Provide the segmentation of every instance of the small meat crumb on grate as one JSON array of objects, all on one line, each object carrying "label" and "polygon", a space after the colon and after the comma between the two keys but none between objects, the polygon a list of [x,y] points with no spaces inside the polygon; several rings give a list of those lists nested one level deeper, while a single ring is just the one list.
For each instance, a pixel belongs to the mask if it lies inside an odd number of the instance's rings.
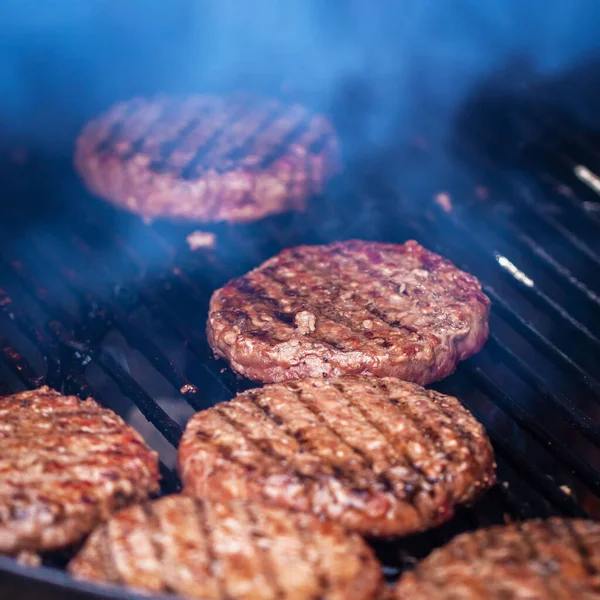
[{"label": "small meat crumb on grate", "polygon": [[308,311],[301,311],[295,315],[294,322],[298,330],[302,335],[306,335],[315,331],[316,327],[316,318],[314,314]]},{"label": "small meat crumb on grate", "polygon": [[189,246],[192,251],[202,248],[214,248],[216,244],[216,237],[214,233],[197,230],[187,236],[186,240]]},{"label": "small meat crumb on grate", "polygon": [[434,198],[435,203],[446,212],[449,213],[451,212],[453,208],[451,198],[449,194],[445,192],[439,192]]}]

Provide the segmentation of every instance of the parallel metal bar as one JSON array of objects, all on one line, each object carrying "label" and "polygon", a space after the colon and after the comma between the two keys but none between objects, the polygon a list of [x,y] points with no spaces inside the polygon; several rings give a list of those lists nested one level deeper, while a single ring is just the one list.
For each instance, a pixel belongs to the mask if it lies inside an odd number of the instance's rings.
[{"label": "parallel metal bar", "polygon": [[20,354],[3,335],[0,335],[0,358],[25,385],[28,389],[34,389],[40,386],[43,381],[43,376],[37,376],[27,360],[23,357]]},{"label": "parallel metal bar", "polygon": [[38,349],[42,355],[46,364],[45,382],[51,387],[55,389],[59,389],[61,382],[61,365],[58,347],[50,340],[46,334],[39,329],[31,319],[14,301],[5,290],[0,288],[0,311],[18,327]]},{"label": "parallel metal bar", "polygon": [[591,467],[583,458],[575,454],[544,426],[496,383],[479,367],[465,363],[461,368],[471,375],[476,385],[510,416],[520,427],[543,445],[549,453],[556,457],[560,462],[575,473],[595,494],[600,496],[600,472]]},{"label": "parallel metal bar", "polygon": [[461,396],[470,411],[479,421],[485,425],[488,434],[493,443],[497,456],[504,460],[519,474],[519,478],[525,480],[542,494],[547,500],[553,504],[563,513],[571,516],[586,517],[587,513],[583,509],[574,499],[549,480],[547,476],[518,448],[499,432],[493,420],[489,419],[477,406],[461,395],[460,391],[456,389],[455,384],[445,381],[438,386],[455,395]]},{"label": "parallel metal bar", "polygon": [[548,356],[564,368],[572,373],[574,377],[594,394],[600,397],[600,382],[582,368],[567,355],[549,340],[532,324],[524,319],[492,288],[486,286],[485,291],[492,301],[493,306],[492,310],[498,313],[501,318],[509,324],[544,355]]},{"label": "parallel metal bar", "polygon": [[89,347],[73,339],[60,323],[52,320],[48,325],[49,330],[55,337],[57,341],[89,361],[94,360],[115,382],[123,394],[131,400],[148,420],[153,424],[168,442],[177,447],[183,432],[180,427],[145,391],[109,354],[100,349]]},{"label": "parallel metal bar", "polygon": [[563,419],[571,425],[575,427],[590,441],[600,447],[600,428],[590,416],[578,408],[570,399],[549,390],[546,386],[542,378],[507,346],[497,338],[495,334],[491,333],[487,344],[490,349],[495,348],[505,364],[509,366],[527,383],[543,397],[553,403],[558,409]]}]

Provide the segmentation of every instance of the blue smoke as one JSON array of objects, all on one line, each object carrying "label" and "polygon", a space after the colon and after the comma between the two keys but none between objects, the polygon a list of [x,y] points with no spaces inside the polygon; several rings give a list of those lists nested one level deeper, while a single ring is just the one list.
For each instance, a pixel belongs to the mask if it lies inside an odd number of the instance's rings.
[{"label": "blue smoke", "polygon": [[598,52],[599,9],[595,0],[448,0],[286,0],[222,0],[157,2],[134,0],[112,2],[3,0],[0,7],[0,127],[4,138],[55,152],[68,152],[74,135],[82,122],[115,100],[161,91],[185,92],[250,87],[266,93],[286,92],[327,110],[347,82],[359,82],[369,90],[368,139],[375,144],[390,133],[390,121],[412,122],[425,102],[442,115],[451,112],[477,82],[515,54],[527,57],[542,75],[550,77]]}]

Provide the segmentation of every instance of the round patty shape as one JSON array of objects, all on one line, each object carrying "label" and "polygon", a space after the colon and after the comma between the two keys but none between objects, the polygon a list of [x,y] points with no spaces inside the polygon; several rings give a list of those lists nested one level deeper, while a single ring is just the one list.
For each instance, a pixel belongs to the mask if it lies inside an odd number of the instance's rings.
[{"label": "round patty shape", "polygon": [[254,503],[200,501],[184,495],[174,495],[123,510],[92,534],[82,550],[70,563],[69,571],[78,578],[122,584],[154,593],[171,593],[204,600],[311,600],[318,598],[336,600],[375,600],[382,586],[381,570],[371,550],[359,536],[345,532],[341,527],[321,521],[309,514],[295,513]]},{"label": "round patty shape", "polygon": [[302,246],[285,250],[249,273],[233,280],[213,294],[210,305],[207,332],[209,341],[217,356],[227,359],[235,371],[255,381],[276,382],[307,377],[328,377],[349,374],[392,376],[424,385],[451,375],[458,363],[480,350],[488,337],[489,301],[475,277],[460,270],[447,260],[412,241],[400,245],[352,240],[321,246]]},{"label": "round patty shape", "polygon": [[240,95],[226,97],[207,96],[140,98],[118,104],[85,126],[76,143],[75,166],[92,192],[150,220],[161,217],[196,222],[244,222],[256,220],[271,214],[304,210],[308,197],[321,192],[325,183],[339,168],[338,142],[326,117],[312,114],[300,105],[287,106],[276,100],[259,100]]},{"label": "round patty shape", "polygon": [[457,536],[450,543],[434,552],[400,579],[394,594],[395,600],[591,600],[600,598],[600,524],[590,521],[553,518],[545,521],[538,520],[504,526],[496,526]]},{"label": "round patty shape", "polygon": [[46,386],[39,389],[0,398],[0,554],[14,555],[22,551],[45,551],[65,547],[79,541],[103,519],[128,503],[145,499],[158,489],[158,462],[156,454],[147,447],[139,434],[114,413],[91,400],[81,401],[75,396],[64,396]]},{"label": "round patty shape", "polygon": [[211,497],[221,500],[259,498],[266,502],[296,510],[308,511],[338,522],[349,529],[370,536],[405,535],[425,530],[450,519],[456,505],[473,502],[487,488],[496,482],[493,451],[482,427],[457,399],[392,378],[379,379],[361,376],[347,376],[331,380],[311,379],[269,385],[239,394],[236,398],[194,415],[188,423],[179,448],[179,468],[186,491],[200,498]]}]

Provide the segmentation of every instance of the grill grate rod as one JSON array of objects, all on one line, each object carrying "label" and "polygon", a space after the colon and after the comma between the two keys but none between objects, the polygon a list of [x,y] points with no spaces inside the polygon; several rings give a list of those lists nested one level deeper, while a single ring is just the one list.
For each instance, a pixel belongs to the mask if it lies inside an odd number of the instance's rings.
[{"label": "grill grate rod", "polygon": [[549,400],[558,408],[561,415],[564,420],[575,427],[591,442],[600,447],[600,428],[590,416],[581,410],[568,398],[551,391],[546,387],[542,378],[507,346],[496,337],[492,332],[487,343],[488,349],[496,348],[504,363],[516,371],[518,375],[543,397]]},{"label": "grill grate rod", "polygon": [[17,326],[17,327],[36,347],[43,357],[46,365],[46,369],[45,382],[52,388],[58,389],[61,384],[61,363],[58,349],[45,333],[40,330],[26,313],[20,307],[15,304],[13,300],[6,291],[0,288],[0,311]]},{"label": "grill grate rod", "polygon": [[43,381],[43,377],[36,376],[34,371],[28,362],[10,343],[10,341],[0,334],[0,358],[23,383],[29,389],[33,389],[40,386]]},{"label": "grill grate rod", "polygon": [[515,330],[522,335],[535,347],[543,354],[551,357],[559,364],[564,367],[573,374],[576,379],[595,395],[600,397],[600,383],[576,363],[572,359],[549,340],[532,324],[524,319],[514,311],[504,299],[492,288],[485,286],[484,291],[489,296],[492,301],[492,311],[496,313]]},{"label": "grill grate rod", "polygon": [[90,347],[73,339],[65,328],[58,321],[51,321],[48,325],[48,329],[55,337],[57,341],[81,357],[85,363],[93,360],[114,380],[122,393],[133,401],[140,411],[156,428],[170,444],[177,447],[183,432],[180,427],[145,391],[119,364],[112,356],[101,349]]},{"label": "grill grate rod", "polygon": [[519,474],[519,478],[530,483],[547,499],[564,513],[578,517],[586,517],[587,513],[578,504],[573,497],[565,493],[557,486],[519,449],[499,431],[495,423],[474,403],[463,399],[467,397],[456,384],[443,381],[436,386],[443,392],[454,395],[462,399],[469,410],[480,422],[485,424],[486,430],[494,446],[495,452],[500,460],[504,460]]},{"label": "grill grate rod", "polygon": [[511,417],[523,430],[528,432],[533,438],[537,440],[566,467],[573,470],[577,475],[595,494],[600,496],[600,473],[568,448],[525,409],[512,397],[507,393],[479,367],[466,363],[462,367],[465,372],[470,374],[478,387]]},{"label": "grill grate rod", "polygon": [[[598,223],[590,219],[589,212],[582,208],[582,203],[545,185],[547,194],[542,198],[536,199],[536,189],[541,182],[531,183],[531,173],[527,173],[528,178],[526,182],[520,173],[512,171],[507,173],[506,169],[499,165],[464,141],[463,146],[468,154],[470,161],[474,162],[486,180],[494,190],[501,190],[501,194],[493,200],[494,204],[500,202],[523,214],[529,223],[542,224],[593,263],[600,267],[600,245],[598,241]],[[466,177],[459,174],[457,169],[452,167],[444,157],[437,156],[445,165],[451,180],[459,178],[464,182]],[[560,222],[552,213],[552,204],[548,202],[548,198],[554,198],[565,210],[560,211]],[[468,189],[473,187],[463,183],[460,189]]]}]

